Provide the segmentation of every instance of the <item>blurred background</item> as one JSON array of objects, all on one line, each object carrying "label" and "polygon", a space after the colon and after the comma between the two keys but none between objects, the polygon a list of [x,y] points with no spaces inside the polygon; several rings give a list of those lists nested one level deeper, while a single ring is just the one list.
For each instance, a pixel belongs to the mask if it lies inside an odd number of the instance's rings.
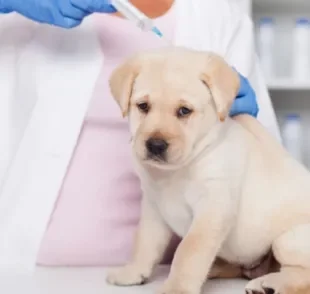
[{"label": "blurred background", "polygon": [[255,26],[257,50],[272,99],[273,104],[281,130],[283,141],[289,152],[302,162],[309,168],[310,166],[310,121],[310,0],[241,0],[245,2],[245,9],[247,9],[253,19]]}]

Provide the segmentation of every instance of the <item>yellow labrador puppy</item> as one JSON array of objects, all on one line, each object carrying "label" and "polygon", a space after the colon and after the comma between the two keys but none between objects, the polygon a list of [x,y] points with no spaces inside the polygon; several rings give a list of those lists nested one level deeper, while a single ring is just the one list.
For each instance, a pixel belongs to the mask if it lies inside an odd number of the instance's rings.
[{"label": "yellow labrador puppy", "polygon": [[[239,89],[239,77],[224,60],[215,54],[193,51],[181,48],[172,48],[143,53],[130,59],[114,71],[110,79],[111,90],[124,115],[129,115],[133,152],[137,171],[140,177],[143,193],[142,214],[132,261],[124,267],[113,271],[106,277],[109,283],[117,285],[132,285],[144,283],[151,275],[154,268],[160,261],[173,233],[183,238],[175,253],[169,276],[159,293],[172,294],[198,294],[207,277],[231,277],[240,275],[240,268],[250,268],[271,251],[280,265],[280,271],[251,280],[246,287],[246,293],[307,293],[310,282],[310,174],[283,149],[254,118],[245,115],[232,119],[228,117],[229,109]],[[214,263],[217,257],[226,262]]]}]

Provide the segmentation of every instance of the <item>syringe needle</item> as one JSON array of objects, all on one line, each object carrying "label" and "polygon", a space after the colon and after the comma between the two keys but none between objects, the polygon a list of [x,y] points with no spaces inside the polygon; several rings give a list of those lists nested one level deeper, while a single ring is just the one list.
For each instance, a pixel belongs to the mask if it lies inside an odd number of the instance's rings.
[{"label": "syringe needle", "polygon": [[163,37],[163,35],[160,30],[156,27],[154,26],[152,29],[153,32],[160,37]]},{"label": "syringe needle", "polygon": [[139,27],[143,30],[146,31],[151,31],[155,33],[158,36],[162,38],[164,36],[161,32],[157,27],[153,26],[153,21],[149,18],[143,13],[139,10],[127,0],[111,0],[111,4],[124,16],[128,19],[134,22]]}]

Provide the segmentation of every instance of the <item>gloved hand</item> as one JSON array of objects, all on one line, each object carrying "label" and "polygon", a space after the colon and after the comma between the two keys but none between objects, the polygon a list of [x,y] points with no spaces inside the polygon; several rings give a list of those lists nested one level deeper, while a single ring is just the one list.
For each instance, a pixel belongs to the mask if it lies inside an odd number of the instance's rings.
[{"label": "gloved hand", "polygon": [[0,1],[0,14],[3,13],[9,13],[13,12],[13,10],[4,6],[3,5],[1,1],[1,0]]},{"label": "gloved hand", "polygon": [[96,12],[107,13],[111,13],[116,12],[115,8],[109,3],[112,1],[108,0],[71,0],[71,2],[76,8],[81,9],[90,13]]},{"label": "gloved hand", "polygon": [[240,85],[239,92],[231,108],[230,112],[230,116],[234,116],[240,114],[248,114],[257,117],[257,116],[259,109],[257,104],[256,95],[248,80],[243,76],[239,73],[240,81]]},{"label": "gloved hand", "polygon": [[[72,28],[78,26],[83,20],[83,19],[93,11],[88,9],[83,9],[83,7],[88,8],[96,7],[100,4],[101,12],[113,12],[116,10],[105,0],[79,0],[81,1],[71,0],[0,0],[0,12],[6,13],[14,11],[28,18],[38,22],[45,23],[65,28]],[[74,5],[74,2],[78,2],[78,5]]]}]

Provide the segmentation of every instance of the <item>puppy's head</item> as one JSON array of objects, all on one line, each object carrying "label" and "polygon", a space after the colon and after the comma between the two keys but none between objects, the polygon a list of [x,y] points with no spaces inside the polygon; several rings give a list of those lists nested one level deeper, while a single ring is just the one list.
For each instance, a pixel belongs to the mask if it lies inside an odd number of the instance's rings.
[{"label": "puppy's head", "polygon": [[180,165],[187,160],[194,152],[197,145],[208,133],[215,124],[225,120],[229,112],[230,107],[238,91],[239,85],[239,79],[236,72],[220,57],[212,53],[199,52],[180,48],[173,48],[143,53],[128,60],[113,72],[110,79],[111,92],[119,105],[124,116],[129,115],[130,128],[133,140],[134,151],[141,161],[158,166]]}]

